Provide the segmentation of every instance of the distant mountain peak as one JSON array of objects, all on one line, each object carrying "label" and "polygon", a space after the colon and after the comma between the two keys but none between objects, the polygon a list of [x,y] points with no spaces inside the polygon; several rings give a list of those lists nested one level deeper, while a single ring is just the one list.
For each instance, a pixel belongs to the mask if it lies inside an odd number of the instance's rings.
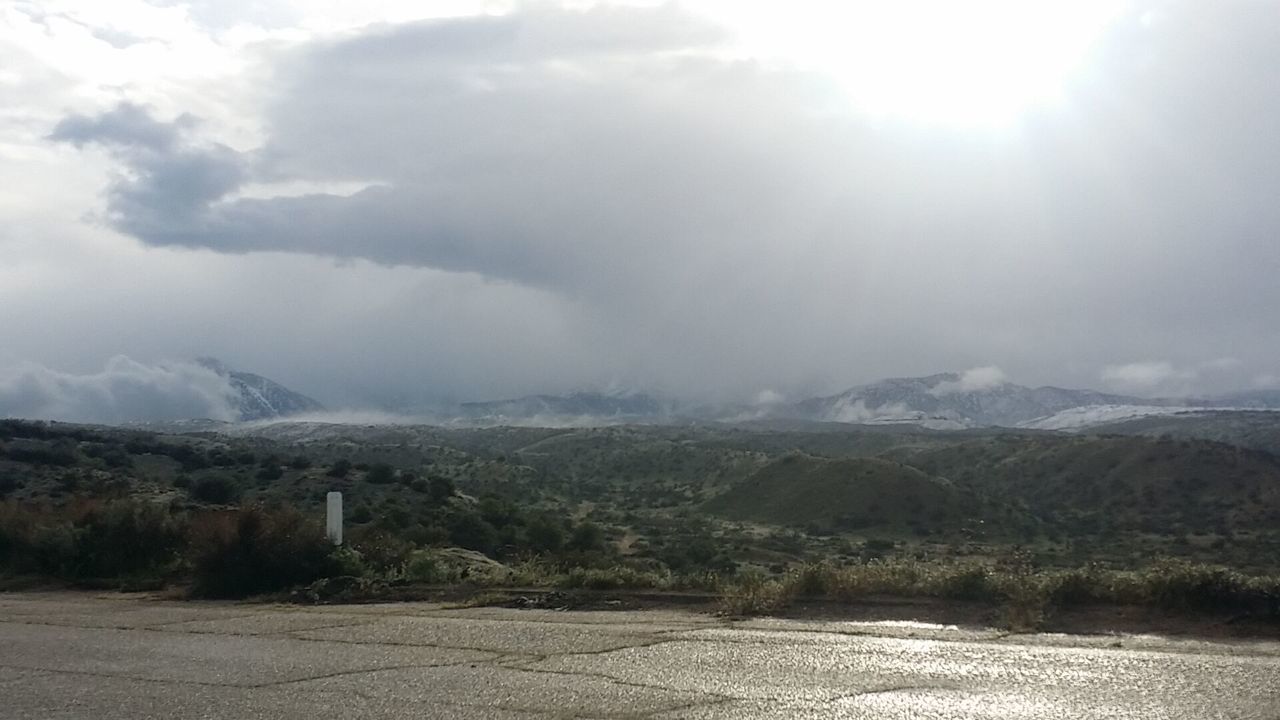
[{"label": "distant mountain peak", "polygon": [[324,411],[324,406],[317,401],[265,377],[251,373],[235,370],[218,359],[210,357],[199,357],[194,362],[225,378],[235,393],[233,400],[240,420],[245,421],[272,419],[305,413]]}]

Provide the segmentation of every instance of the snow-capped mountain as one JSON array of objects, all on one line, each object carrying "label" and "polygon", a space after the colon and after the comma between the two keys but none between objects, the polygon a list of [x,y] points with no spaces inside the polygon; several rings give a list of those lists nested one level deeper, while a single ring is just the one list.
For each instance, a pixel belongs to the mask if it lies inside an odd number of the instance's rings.
[{"label": "snow-capped mountain", "polygon": [[1085,390],[1075,390],[1052,387],[1031,388],[995,378],[985,380],[971,378],[970,374],[944,373],[924,377],[891,379],[852,388],[836,395],[812,398],[778,410],[779,414],[811,420],[865,424],[906,423],[941,429],[956,429],[985,426],[1017,427],[1074,408],[1101,406],[1168,406],[1172,401],[1140,399]]},{"label": "snow-capped mountain", "polygon": [[272,419],[311,412],[321,412],[325,408],[318,402],[260,375],[231,369],[219,360],[207,357],[196,359],[199,364],[225,378],[235,394],[233,401],[239,414],[238,420],[246,421]]}]

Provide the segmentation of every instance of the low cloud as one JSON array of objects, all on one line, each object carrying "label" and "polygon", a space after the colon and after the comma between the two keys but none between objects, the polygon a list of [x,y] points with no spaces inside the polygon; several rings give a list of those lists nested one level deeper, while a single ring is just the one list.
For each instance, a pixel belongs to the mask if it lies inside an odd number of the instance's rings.
[{"label": "low cloud", "polygon": [[1111,387],[1129,391],[1146,391],[1166,389],[1171,385],[1196,379],[1198,373],[1194,370],[1180,369],[1167,361],[1145,361],[1104,367],[1100,378]]},{"label": "low cloud", "polygon": [[757,406],[772,406],[779,405],[785,402],[786,398],[783,394],[771,389],[766,389],[759,392],[754,399]]},{"label": "low cloud", "polygon": [[931,390],[931,394],[938,396],[949,394],[982,391],[997,387],[1008,382],[1007,376],[999,367],[991,366],[972,368],[964,372],[957,381],[940,383]]},{"label": "low cloud", "polygon": [[1258,375],[1253,378],[1252,383],[1255,388],[1262,389],[1280,389],[1280,374],[1264,373]]},{"label": "low cloud", "polygon": [[233,404],[234,392],[225,378],[195,363],[173,363],[143,364],[124,356],[117,356],[108,361],[101,372],[85,374],[65,373],[31,362],[0,370],[0,416],[75,422],[115,423],[203,418],[231,421],[238,417]]}]

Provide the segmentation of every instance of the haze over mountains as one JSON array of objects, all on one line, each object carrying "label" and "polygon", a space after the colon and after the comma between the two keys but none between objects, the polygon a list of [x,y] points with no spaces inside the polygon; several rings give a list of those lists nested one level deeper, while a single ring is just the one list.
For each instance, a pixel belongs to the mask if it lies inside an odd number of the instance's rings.
[{"label": "haze over mountains", "polygon": [[855,387],[837,394],[787,402],[777,400],[735,405],[697,405],[663,400],[644,394],[575,393],[567,396],[536,396],[495,402],[466,403],[453,422],[484,424],[535,424],[566,425],[706,421],[750,421],[789,420],[876,425],[893,424],[916,425],[933,429],[959,429],[985,427],[1066,429],[1138,417],[1202,410],[1245,409],[1280,409],[1280,393],[1263,391],[1210,398],[1145,398],[1078,389],[1025,386],[1006,381],[995,369],[978,369],[963,373],[945,373],[915,378],[894,378]]},{"label": "haze over mountains", "polygon": [[[202,413],[203,406],[195,405],[183,415],[170,410],[150,417],[139,407],[122,420],[141,422],[208,419],[220,422],[267,422],[291,418],[341,424],[417,423],[463,427],[507,426],[578,427],[630,424],[748,423],[753,424],[819,423],[916,426],[939,431],[991,427],[1051,430],[1069,430],[1156,416],[1180,416],[1228,411],[1280,410],[1280,391],[1244,392],[1209,398],[1148,398],[1058,387],[1029,387],[1008,381],[998,369],[988,368],[910,378],[893,378],[854,387],[836,394],[790,401],[768,392],[750,402],[710,404],[634,391],[581,391],[560,395],[542,394],[500,400],[464,402],[390,416],[375,407],[352,412],[329,412],[320,402],[261,375],[234,369],[216,359],[202,358],[193,363],[199,372],[212,373],[223,386],[217,394],[226,403],[215,412]],[[0,414],[59,420],[85,420],[77,417],[59,417],[56,410],[17,412],[0,405]]]}]

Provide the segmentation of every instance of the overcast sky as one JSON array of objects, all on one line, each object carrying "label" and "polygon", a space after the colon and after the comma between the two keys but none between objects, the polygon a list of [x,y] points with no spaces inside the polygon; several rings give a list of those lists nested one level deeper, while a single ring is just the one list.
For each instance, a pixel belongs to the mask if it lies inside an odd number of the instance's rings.
[{"label": "overcast sky", "polygon": [[121,418],[152,397],[171,398],[170,416],[218,394],[186,359],[207,355],[278,380],[333,406],[401,408],[440,399],[485,399],[586,388],[633,388],[706,399],[825,393],[881,378],[997,366],[1009,380],[1148,394],[1215,392],[1280,384],[1280,2],[1101,2],[848,3],[665,3],[271,0],[245,1],[7,0],[0,16],[0,413]]}]

